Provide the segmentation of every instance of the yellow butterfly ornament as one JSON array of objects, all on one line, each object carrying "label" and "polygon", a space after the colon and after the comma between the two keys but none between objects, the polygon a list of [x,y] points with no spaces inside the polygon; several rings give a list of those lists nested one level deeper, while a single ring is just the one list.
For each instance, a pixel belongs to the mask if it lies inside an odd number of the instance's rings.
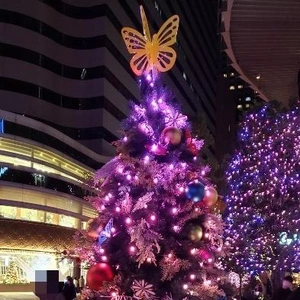
[{"label": "yellow butterfly ornament", "polygon": [[170,47],[176,42],[176,38],[179,25],[179,16],[175,15],[169,18],[162,26],[159,30],[158,33],[153,35],[152,40],[151,37],[148,22],[144,10],[141,5],[140,10],[143,28],[143,34],[132,28],[128,27],[124,27],[121,32],[127,49],[130,54],[134,54],[130,62],[131,68],[135,74],[139,76],[143,74],[147,74],[152,71],[166,72],[172,68],[176,60],[176,51]]}]

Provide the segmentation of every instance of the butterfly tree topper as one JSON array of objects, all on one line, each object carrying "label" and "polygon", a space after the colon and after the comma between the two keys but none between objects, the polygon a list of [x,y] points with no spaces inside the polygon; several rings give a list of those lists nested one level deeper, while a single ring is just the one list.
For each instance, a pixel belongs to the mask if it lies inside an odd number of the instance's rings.
[{"label": "butterfly tree topper", "polygon": [[162,26],[156,35],[155,33],[151,39],[149,26],[143,7],[140,5],[140,11],[143,29],[143,34],[132,28],[128,27],[124,27],[121,32],[128,51],[130,54],[134,54],[130,62],[131,68],[135,74],[139,76],[143,74],[147,74],[152,71],[166,72],[172,68],[176,59],[176,51],[170,47],[176,42],[176,38],[179,25],[179,16],[175,15],[169,18]]}]

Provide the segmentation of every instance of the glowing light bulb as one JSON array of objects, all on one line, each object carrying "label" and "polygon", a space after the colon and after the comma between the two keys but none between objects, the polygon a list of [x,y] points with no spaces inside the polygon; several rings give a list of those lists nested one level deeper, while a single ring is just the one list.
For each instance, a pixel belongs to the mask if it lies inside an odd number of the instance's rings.
[{"label": "glowing light bulb", "polygon": [[190,251],[192,255],[195,255],[197,251],[194,247],[193,249],[190,250],[192,251]]},{"label": "glowing light bulb", "polygon": [[103,261],[107,261],[108,257],[107,259],[107,256],[102,256],[101,259]]},{"label": "glowing light bulb", "polygon": [[148,257],[146,260],[148,263],[151,263],[151,258]]},{"label": "glowing light bulb", "polygon": [[186,290],[188,289],[188,285],[187,284],[183,284],[183,289]]},{"label": "glowing light bulb", "polygon": [[115,211],[116,209],[116,212],[120,212],[121,211],[120,207],[116,207]]},{"label": "glowing light bulb", "polygon": [[191,274],[190,277],[191,280],[195,280],[196,279],[196,275],[195,274]]},{"label": "glowing light bulb", "polygon": [[102,255],[105,251],[102,247],[99,251]]},{"label": "glowing light bulb", "polygon": [[156,220],[156,216],[155,215],[151,215],[150,217],[151,221],[155,221]]},{"label": "glowing light bulb", "polygon": [[179,231],[179,226],[175,225],[174,224],[173,229],[176,233],[177,232]]},{"label": "glowing light bulb", "polygon": [[175,206],[173,209],[172,207],[172,212],[173,214],[177,214],[178,210]]},{"label": "glowing light bulb", "polygon": [[202,283],[206,286],[208,286],[212,283],[211,280],[206,280]]},{"label": "glowing light bulb", "polygon": [[132,222],[131,218],[127,217],[125,220],[126,224],[131,224]]},{"label": "glowing light bulb", "polygon": [[136,247],[132,246],[131,245],[129,249],[131,253],[134,253],[136,251]]},{"label": "glowing light bulb", "polygon": [[156,178],[154,178],[153,183],[156,184],[158,183],[158,179]]}]

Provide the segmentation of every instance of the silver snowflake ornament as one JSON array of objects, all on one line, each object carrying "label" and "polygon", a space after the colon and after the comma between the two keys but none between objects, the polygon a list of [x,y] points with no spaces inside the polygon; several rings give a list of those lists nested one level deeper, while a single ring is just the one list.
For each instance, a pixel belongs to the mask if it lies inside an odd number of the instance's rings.
[{"label": "silver snowflake ornament", "polygon": [[153,290],[153,286],[154,285],[150,284],[144,280],[134,280],[132,285],[132,289],[134,293],[134,297],[138,299],[151,299],[155,298],[155,294]]}]

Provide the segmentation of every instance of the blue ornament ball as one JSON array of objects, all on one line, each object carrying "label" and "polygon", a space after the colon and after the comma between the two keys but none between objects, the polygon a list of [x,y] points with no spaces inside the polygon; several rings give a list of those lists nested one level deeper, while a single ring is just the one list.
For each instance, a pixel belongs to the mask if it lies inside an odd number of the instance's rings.
[{"label": "blue ornament ball", "polygon": [[186,197],[194,202],[198,202],[203,200],[205,193],[205,187],[202,183],[197,180],[193,180],[195,181],[190,182],[187,187],[186,190]]}]

